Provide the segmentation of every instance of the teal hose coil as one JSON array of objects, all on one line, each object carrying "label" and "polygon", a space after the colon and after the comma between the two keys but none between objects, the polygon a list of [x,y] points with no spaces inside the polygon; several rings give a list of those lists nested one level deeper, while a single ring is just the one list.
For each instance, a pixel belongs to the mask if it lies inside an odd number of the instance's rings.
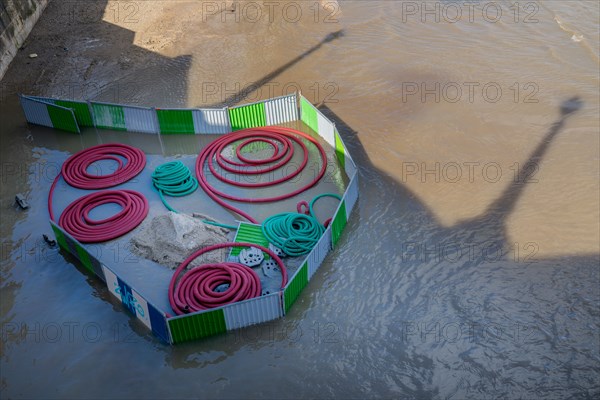
[{"label": "teal hose coil", "polygon": [[155,188],[158,190],[161,200],[167,209],[177,213],[178,211],[171,207],[163,195],[174,197],[182,197],[193,193],[198,187],[198,181],[192,175],[190,170],[180,161],[174,161],[158,166],[152,174],[152,180]]},{"label": "teal hose coil", "polygon": [[272,244],[276,246],[288,255],[293,257],[303,255],[309,253],[316,244],[326,230],[313,216],[296,213],[280,213],[267,218],[262,224],[261,228],[264,235]]},{"label": "teal hose coil", "polygon": [[[199,186],[197,179],[192,174],[190,170],[180,161],[173,161],[161,165],[156,168],[152,175],[153,186],[157,189],[161,200],[167,209],[173,212],[178,213],[166,200],[164,196],[177,197],[182,197],[193,193]],[[229,229],[236,229],[238,227],[219,223],[213,221],[203,220],[204,223]]]}]

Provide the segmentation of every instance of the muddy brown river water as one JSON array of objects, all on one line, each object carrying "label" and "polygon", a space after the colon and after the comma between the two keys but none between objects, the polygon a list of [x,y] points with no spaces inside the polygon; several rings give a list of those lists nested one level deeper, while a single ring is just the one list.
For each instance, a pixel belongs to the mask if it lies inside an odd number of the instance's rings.
[{"label": "muddy brown river water", "polygon": [[[1,284],[1,388],[3,398],[522,398],[532,399],[595,398],[600,394],[600,96],[600,5],[594,1],[438,1],[275,1],[271,2],[113,1],[52,1],[1,82],[0,104],[2,245]],[[45,204],[48,186],[57,170],[48,155],[71,153],[99,142],[93,129],[77,136],[25,124],[16,93],[161,106],[202,106],[231,105],[284,94],[298,89],[335,122],[360,169],[360,199],[342,239],[286,317],[278,321],[171,348],[157,340],[112,299],[102,283],[73,267],[74,261],[45,246],[40,234],[50,232]],[[15,193],[25,193],[32,207],[24,213],[12,205]],[[187,144],[168,138],[171,153],[186,152]],[[144,136],[129,134],[124,141],[144,143]]]}]

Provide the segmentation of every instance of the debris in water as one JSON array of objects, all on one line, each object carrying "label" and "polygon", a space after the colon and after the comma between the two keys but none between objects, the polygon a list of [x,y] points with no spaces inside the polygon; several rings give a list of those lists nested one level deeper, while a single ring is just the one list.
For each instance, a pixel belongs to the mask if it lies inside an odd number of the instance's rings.
[{"label": "debris in water", "polygon": [[25,197],[21,194],[17,194],[15,197],[15,200],[21,209],[28,209],[29,207],[29,205]]}]

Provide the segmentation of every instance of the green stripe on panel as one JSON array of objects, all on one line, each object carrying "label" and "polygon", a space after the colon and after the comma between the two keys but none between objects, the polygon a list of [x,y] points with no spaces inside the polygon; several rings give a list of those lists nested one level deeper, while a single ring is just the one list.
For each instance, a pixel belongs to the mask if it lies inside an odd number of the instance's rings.
[{"label": "green stripe on panel", "polygon": [[54,128],[60,129],[71,132],[75,133],[79,133],[79,128],[71,110],[57,107],[50,105],[46,105],[47,109]]},{"label": "green stripe on panel", "polygon": [[308,282],[308,266],[307,262],[305,262],[289,284],[284,291],[284,307],[286,314],[288,311]]},{"label": "green stripe on panel", "polygon": [[126,127],[124,114],[122,106],[102,104],[96,104],[92,103],[92,110],[94,114],[96,126],[97,128],[113,130],[120,130],[125,131]]},{"label": "green stripe on panel", "polygon": [[347,219],[345,201],[341,201],[338,211],[334,218],[332,222],[332,242],[334,246],[336,245],[339,240],[346,225]]},{"label": "green stripe on panel", "polygon": [[345,150],[342,139],[337,131],[334,132],[335,138],[335,152],[340,165],[341,165],[342,169],[345,169]]},{"label": "green stripe on panel", "polygon": [[[267,239],[262,232],[261,226],[249,224],[241,223],[236,236],[235,243],[250,243],[260,245],[268,248],[269,243]],[[244,249],[241,247],[234,247],[230,250],[232,255],[237,256]],[[269,256],[265,254],[266,258]]]},{"label": "green stripe on panel", "polygon": [[172,335],[173,343],[179,343],[227,332],[226,325],[223,309],[216,310],[169,320],[168,321],[169,327]]},{"label": "green stripe on panel", "polygon": [[93,124],[92,116],[88,107],[88,104],[80,102],[59,100],[55,100],[55,104],[64,107],[72,109],[78,124],[81,126],[91,127],[95,126]]},{"label": "green stripe on panel", "polygon": [[156,111],[160,128],[160,134],[194,134],[195,132],[192,110],[157,110]]},{"label": "green stripe on panel", "polygon": [[63,233],[56,225],[51,224],[51,227],[55,235],[57,242],[58,243],[60,248],[61,248],[65,251],[69,252],[69,249]]},{"label": "green stripe on panel", "polygon": [[95,274],[89,255],[85,249],[80,245],[77,243],[75,243],[78,258],[83,265],[91,272]]},{"label": "green stripe on panel", "polygon": [[318,122],[317,111],[309,101],[302,97],[300,102],[301,108],[301,120],[313,130],[318,133]]},{"label": "green stripe on panel", "polygon": [[264,126],[266,125],[266,115],[264,102],[245,106],[229,109],[229,114],[232,131],[249,128]]}]

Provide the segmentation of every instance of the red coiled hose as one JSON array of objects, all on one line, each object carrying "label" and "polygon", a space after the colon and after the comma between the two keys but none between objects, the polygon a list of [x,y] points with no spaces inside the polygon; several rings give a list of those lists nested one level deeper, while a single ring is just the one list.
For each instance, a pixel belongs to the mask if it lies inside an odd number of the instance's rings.
[{"label": "red coiled hose", "polygon": [[[259,249],[271,256],[281,269],[282,277],[282,290],[287,283],[287,271],[281,259],[272,251],[262,246],[249,243],[223,243],[206,247],[193,253],[177,268],[172,277],[169,286],[169,301],[175,313],[179,315],[221,306],[239,301],[257,297],[261,294],[260,280],[256,273],[250,268],[241,264],[227,262],[215,264],[205,264],[191,269],[183,274],[179,281],[178,278],[191,262],[202,254],[218,249],[230,247],[254,247]],[[229,284],[229,288],[222,292],[214,291],[220,284]]]},{"label": "red coiled hose", "polygon": [[[136,176],[144,169],[146,162],[146,157],[143,151],[134,147],[128,145],[116,143],[111,143],[94,146],[74,154],[65,161],[62,166],[61,172],[55,179],[51,187],[48,198],[48,209],[51,219],[55,221],[52,205],[53,192],[60,177],[63,176],[66,182],[71,186],[83,189],[103,189],[115,186],[125,182]],[[118,166],[114,173],[103,175],[95,175],[87,172],[91,164],[101,160],[112,160],[118,162]]]},{"label": "red coiled hose", "polygon": [[[200,153],[196,163],[196,172],[200,185],[209,196],[220,205],[242,216],[253,223],[258,223],[255,219],[241,210],[226,202],[222,198],[240,202],[257,203],[273,202],[283,200],[294,196],[312,187],[321,179],[325,172],[327,164],[326,154],[322,146],[312,137],[300,131],[288,128],[278,127],[262,127],[242,130],[222,136],[214,141]],[[271,186],[288,181],[302,172],[308,163],[308,151],[306,146],[298,137],[308,140],[318,149],[321,159],[321,167],[315,178],[308,183],[287,194],[263,198],[243,198],[227,194],[214,188],[208,181],[206,177],[205,166],[210,170],[211,174],[221,181],[235,186],[249,188],[258,188]],[[285,166],[293,156],[294,150],[294,142],[303,150],[303,158],[300,166],[293,171],[278,179],[271,181],[254,183],[242,182],[224,177],[214,166],[214,161],[225,171],[242,175],[256,175],[270,172]],[[273,147],[273,153],[270,157],[260,160],[252,160],[241,156],[241,149],[253,142],[263,142]],[[229,159],[222,155],[223,150],[228,146],[240,140],[244,141],[236,148],[236,154],[240,162]],[[283,149],[279,150],[278,143],[283,144]]]},{"label": "red coiled hose", "polygon": [[[148,214],[149,209],[147,199],[139,192],[128,190],[106,190],[84,196],[71,203],[60,216],[59,225],[81,243],[94,243],[106,241],[119,237],[132,230],[140,224]],[[90,218],[89,213],[94,208],[107,203],[115,203],[123,208],[120,212],[110,217],[100,220]]]}]

